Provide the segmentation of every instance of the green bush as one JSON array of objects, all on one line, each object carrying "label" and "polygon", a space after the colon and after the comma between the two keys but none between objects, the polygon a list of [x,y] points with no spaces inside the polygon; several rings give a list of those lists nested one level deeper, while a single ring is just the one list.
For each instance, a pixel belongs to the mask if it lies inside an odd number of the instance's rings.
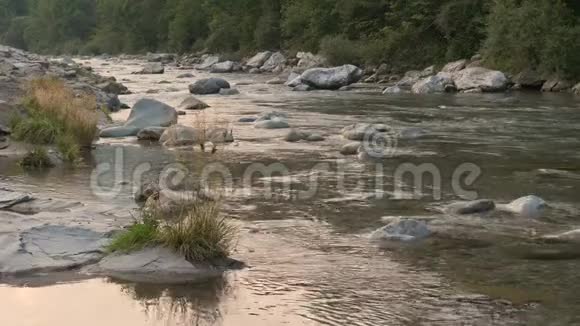
[{"label": "green bush", "polygon": [[35,147],[30,151],[20,160],[19,164],[26,168],[39,168],[52,167],[53,164],[50,158],[46,149],[42,147]]},{"label": "green bush", "polygon": [[359,64],[363,63],[362,52],[358,42],[349,40],[342,36],[330,36],[323,39],[320,44],[320,53],[327,58],[328,62],[332,65],[355,64]]}]

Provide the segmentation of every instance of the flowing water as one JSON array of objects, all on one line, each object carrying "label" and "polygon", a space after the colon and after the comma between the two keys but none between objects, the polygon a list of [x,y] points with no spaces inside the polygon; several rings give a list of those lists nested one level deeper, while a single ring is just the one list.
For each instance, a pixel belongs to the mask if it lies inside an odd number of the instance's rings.
[{"label": "flowing water", "polygon": [[[136,207],[132,199],[133,174],[148,162],[156,173],[175,163],[198,175],[210,164],[220,163],[231,175],[232,184],[223,188],[225,212],[239,221],[242,233],[234,257],[244,261],[251,267],[201,284],[149,285],[105,279],[85,279],[76,275],[42,275],[0,286],[0,325],[288,325],[580,325],[579,259],[535,260],[526,255],[539,246],[531,237],[580,227],[580,101],[572,96],[534,93],[440,95],[434,96],[399,95],[382,96],[376,86],[359,87],[349,92],[291,92],[283,86],[264,83],[274,76],[230,74],[225,77],[241,91],[241,96],[205,96],[201,99],[212,105],[203,118],[233,128],[236,143],[219,148],[215,156],[195,150],[172,150],[130,139],[102,140],[80,168],[56,168],[42,173],[24,173],[11,158],[0,158],[1,183],[14,188],[82,202],[112,218],[127,221],[130,210]],[[461,187],[501,203],[531,194],[539,195],[551,205],[545,217],[534,221],[508,215],[452,219],[435,212],[439,206],[460,198],[453,177],[459,166],[468,163],[482,170],[475,183]],[[177,79],[180,70],[170,68],[164,75],[131,75],[141,67],[137,61],[109,62],[89,61],[98,73],[114,76],[135,93],[120,98],[129,105],[145,95],[176,106],[186,94],[191,79]],[[375,162],[359,162],[356,157],[343,157],[337,152],[345,142],[340,136],[341,128],[355,122],[382,122],[394,130],[418,127],[427,134],[419,139],[395,138],[389,144],[389,157]],[[370,232],[383,225],[382,216],[421,216],[436,215],[444,232],[438,237],[413,245],[376,244],[368,240]],[[288,113],[290,125],[326,135],[324,143],[287,143],[281,139],[288,130],[259,130],[236,120],[274,110]],[[413,189],[407,181],[398,193],[397,169],[406,163],[433,165],[441,175],[441,185],[431,179],[420,189]],[[248,185],[243,176],[254,163],[280,163],[288,169],[287,174],[251,178]],[[99,174],[99,188],[90,183],[94,170],[106,163],[119,164],[119,169]],[[182,124],[194,125],[201,116],[192,113],[179,117]],[[126,119],[127,110],[112,115],[116,121]],[[566,173],[546,174],[539,169],[558,169]],[[558,248],[576,253],[574,247]],[[207,74],[194,72],[199,79]]]}]

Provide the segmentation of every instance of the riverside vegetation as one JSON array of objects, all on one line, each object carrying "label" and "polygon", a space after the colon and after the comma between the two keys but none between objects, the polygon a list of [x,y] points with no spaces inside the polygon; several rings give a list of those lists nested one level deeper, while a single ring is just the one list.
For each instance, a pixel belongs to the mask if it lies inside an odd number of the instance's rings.
[{"label": "riverside vegetation", "polygon": [[523,69],[531,69],[543,74],[576,80],[580,75],[580,2],[573,0],[341,0],[231,0],[223,1],[201,0],[44,0],[40,1],[0,0],[0,42],[40,53],[136,53],[148,51],[164,51],[187,52],[203,50],[214,52],[231,53],[236,57],[249,54],[261,49],[286,49],[290,51],[322,52],[334,66],[345,63],[360,64],[375,64],[386,63],[399,72],[469,57],[478,52],[482,54],[487,66],[516,74]]}]

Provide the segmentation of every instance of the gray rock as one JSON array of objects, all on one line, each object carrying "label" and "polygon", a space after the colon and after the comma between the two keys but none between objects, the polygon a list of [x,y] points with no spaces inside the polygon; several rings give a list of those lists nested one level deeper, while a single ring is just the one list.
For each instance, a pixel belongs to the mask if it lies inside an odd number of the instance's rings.
[{"label": "gray rock", "polygon": [[300,84],[294,87],[293,87],[292,91],[299,92],[304,92],[313,90],[313,87],[310,86],[306,84]]},{"label": "gray rock", "polygon": [[0,123],[0,136],[9,135],[11,134],[11,129],[8,127]]},{"label": "gray rock", "polygon": [[154,62],[154,63],[147,63],[139,73],[140,74],[163,74],[165,70],[163,64],[158,62]]},{"label": "gray rock", "polygon": [[0,241],[2,249],[0,253],[0,275],[20,275],[41,272],[67,271],[97,262],[103,257],[103,249],[110,241],[106,234],[79,227],[69,227],[57,225],[46,225],[39,227],[31,228],[19,234],[6,234],[0,235]]},{"label": "gray rock", "polygon": [[223,96],[237,95],[240,94],[239,90],[232,88],[222,88],[221,90],[220,88],[219,94]]},{"label": "gray rock", "polygon": [[219,78],[209,78],[205,79],[201,79],[190,85],[189,88],[190,93],[195,94],[203,95],[210,94],[215,94],[219,93],[222,88],[226,89],[230,88],[230,84],[226,80]]},{"label": "gray rock", "polygon": [[416,94],[423,94],[438,93],[449,92],[455,90],[455,85],[452,79],[450,74],[446,73],[438,73],[437,75],[428,77],[420,80],[412,86],[412,92]]},{"label": "gray rock", "polygon": [[165,130],[161,136],[159,140],[163,145],[168,147],[185,146],[189,146],[199,144],[203,141],[205,142],[202,132],[192,127],[180,125],[173,125]]},{"label": "gray rock", "polygon": [[211,66],[210,72],[214,73],[230,73],[234,71],[236,67],[236,63],[232,61],[225,61],[223,62],[217,63]]},{"label": "gray rock", "polygon": [[295,87],[299,85],[303,84],[301,79],[301,75],[298,74],[294,72],[292,72],[288,77],[287,81],[286,81],[285,85],[291,87]]},{"label": "gray rock", "polygon": [[352,142],[344,145],[343,146],[340,151],[341,154],[347,156],[353,155],[357,155],[362,144],[359,142]]},{"label": "gray rock", "polygon": [[523,217],[535,219],[540,218],[543,214],[548,205],[543,199],[533,195],[527,196],[517,199],[510,203],[506,205],[498,205],[497,208],[501,210],[507,211],[520,216]]},{"label": "gray rock", "polygon": [[453,80],[458,90],[463,91],[473,89],[479,89],[484,92],[497,92],[506,90],[509,82],[507,78],[502,72],[479,67],[467,68],[453,74]]},{"label": "gray rock", "polygon": [[323,57],[319,55],[315,55],[309,52],[298,52],[296,56],[299,60],[298,65],[297,63],[297,68],[304,69],[308,69],[320,67],[324,67],[326,64],[327,60]]},{"label": "gray rock", "polygon": [[580,95],[580,83],[576,84],[572,89],[573,93],[577,95]]},{"label": "gray rock", "polygon": [[307,136],[305,140],[309,142],[317,142],[324,141],[325,139],[321,134],[315,133],[313,133]]},{"label": "gray rock", "polygon": [[176,123],[178,118],[176,110],[171,106],[155,100],[146,98],[140,100],[134,105],[128,118],[124,125],[120,127],[109,128],[102,130],[100,136],[103,137],[119,137],[136,136],[141,129],[149,127],[166,127]]},{"label": "gray rock", "polygon": [[27,193],[18,192],[0,188],[0,209],[6,209],[17,204],[28,202],[34,200],[33,196]]},{"label": "gray rock", "polygon": [[255,117],[243,117],[238,120],[238,122],[243,123],[252,123],[256,121],[258,119]]},{"label": "gray rock", "polygon": [[362,141],[366,138],[373,138],[378,133],[383,133],[389,130],[385,125],[379,124],[358,123],[356,124],[350,125],[342,129],[342,134],[345,139],[356,141]]},{"label": "gray rock", "polygon": [[479,200],[464,202],[458,202],[448,205],[446,211],[454,214],[465,215],[481,213],[485,213],[494,210],[496,206],[493,200],[485,199],[481,199],[483,200]]},{"label": "gray rock", "polygon": [[340,67],[330,68],[314,68],[306,70],[301,76],[301,79],[303,83],[318,89],[338,89],[343,86],[349,85],[359,81],[363,75],[363,71],[358,67],[351,65],[345,65]]},{"label": "gray rock", "polygon": [[181,110],[202,110],[209,107],[209,105],[202,101],[192,96],[187,96],[178,106],[177,108]]},{"label": "gray rock", "polygon": [[19,203],[14,205],[7,209],[9,211],[18,213],[24,215],[33,215],[38,214],[42,212],[47,213],[62,213],[69,212],[71,209],[81,207],[84,205],[79,202],[64,201],[56,199],[48,199],[36,199],[31,201]]},{"label": "gray rock", "polygon": [[554,235],[548,235],[540,238],[548,242],[555,243],[567,243],[580,244],[580,229],[578,229]]},{"label": "gray rock", "polygon": [[248,60],[245,65],[248,67],[255,68],[259,68],[263,66],[266,62],[272,55],[272,52],[268,51],[264,51],[264,52],[257,53],[256,55]]},{"label": "gray rock", "polygon": [[342,86],[342,87],[337,90],[340,91],[349,91],[353,90],[353,87],[349,86]]},{"label": "gray rock", "polygon": [[239,269],[244,267],[243,263],[230,259],[224,259],[216,261],[200,263],[191,263],[181,256],[167,248],[161,247],[153,247],[127,254],[116,254],[108,256],[103,259],[97,264],[87,269],[87,273],[102,275],[116,278],[128,281],[150,283],[161,283],[166,284],[198,281],[218,276],[231,269]]},{"label": "gray rock", "polygon": [[544,83],[545,83],[546,79],[539,73],[530,69],[526,69],[518,74],[513,78],[513,82],[518,85],[525,88],[541,88]]},{"label": "gray rock", "polygon": [[286,63],[286,58],[283,54],[279,52],[274,52],[268,59],[261,67],[260,70],[267,72],[271,72],[280,67],[283,67]]},{"label": "gray rock", "polygon": [[98,87],[102,90],[107,93],[110,93],[118,95],[130,94],[131,93],[128,89],[127,87],[122,84],[112,80],[110,80],[97,85],[97,87]]},{"label": "gray rock", "polygon": [[309,136],[308,134],[301,131],[295,129],[291,129],[288,133],[284,138],[285,141],[290,142],[297,142],[305,139]]},{"label": "gray rock", "polygon": [[159,140],[166,129],[166,127],[148,127],[143,129],[138,132],[137,137],[140,140],[157,141]]},{"label": "gray rock", "polygon": [[146,58],[147,61],[151,62],[155,62],[170,63],[174,61],[176,56],[174,55],[176,54],[164,53],[147,53]]},{"label": "gray rock", "polygon": [[274,118],[270,120],[261,121],[257,121],[254,126],[258,129],[281,129],[290,128],[290,125],[284,120],[278,118]]},{"label": "gray rock", "polygon": [[250,74],[259,74],[263,72],[258,68],[252,68],[247,72]]},{"label": "gray rock", "polygon": [[422,72],[413,70],[414,71],[407,71],[402,79],[396,83],[396,86],[403,87],[410,87],[414,85],[420,78],[421,80],[421,73]]},{"label": "gray rock", "polygon": [[288,116],[286,113],[274,111],[269,112],[265,113],[264,113],[259,116],[256,121],[257,122],[275,119],[279,119],[284,120],[288,118]]},{"label": "gray rock", "polygon": [[202,58],[202,63],[197,65],[196,64],[196,69],[203,70],[210,70],[213,65],[218,63],[221,61],[219,56],[211,55],[204,55]]},{"label": "gray rock", "polygon": [[468,63],[469,62],[465,59],[461,59],[463,60],[458,60],[447,64],[442,68],[441,72],[452,73],[454,73],[462,70],[465,69]]},{"label": "gray rock", "polygon": [[375,231],[371,236],[371,239],[376,240],[400,241],[407,242],[420,240],[429,237],[432,233],[427,224],[422,221],[414,219],[405,219],[401,218],[400,220],[394,221],[388,225]]},{"label": "gray rock", "polygon": [[398,86],[389,86],[391,87],[387,87],[383,90],[382,94],[399,94],[403,93],[403,90]]},{"label": "gray rock", "polygon": [[435,66],[433,65],[426,68],[420,72],[420,77],[423,78],[431,76],[435,74]]},{"label": "gray rock", "polygon": [[559,78],[551,78],[544,83],[541,89],[544,92],[559,92],[568,91],[574,85],[570,82]]},{"label": "gray rock", "polygon": [[281,85],[286,83],[286,79],[285,79],[281,77],[278,77],[271,79],[266,82],[266,84],[271,85]]},{"label": "gray rock", "polygon": [[178,75],[176,78],[182,79],[187,78],[192,78],[195,76],[191,73],[185,73]]}]

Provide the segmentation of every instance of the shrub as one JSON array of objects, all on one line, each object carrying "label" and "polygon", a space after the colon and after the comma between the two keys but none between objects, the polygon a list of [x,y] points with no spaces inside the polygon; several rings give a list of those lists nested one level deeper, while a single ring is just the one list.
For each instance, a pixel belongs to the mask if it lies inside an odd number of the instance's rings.
[{"label": "shrub", "polygon": [[321,41],[320,48],[320,53],[327,58],[328,62],[332,65],[355,64],[361,64],[363,60],[361,50],[357,41],[349,40],[342,36],[332,36],[330,37],[326,37]]},{"label": "shrub", "polygon": [[47,151],[45,148],[39,146],[34,148],[30,151],[23,157],[19,163],[22,166],[26,168],[37,168],[52,167],[53,165],[52,161],[51,161]]},{"label": "shrub", "polygon": [[94,96],[84,95],[77,96],[73,91],[65,86],[63,82],[56,79],[44,78],[35,80],[30,83],[24,105],[27,110],[27,117],[17,117],[12,120],[13,135],[16,139],[34,144],[55,145],[67,160],[73,161],[77,159],[82,148],[90,146],[96,134],[98,117],[96,100]]}]

